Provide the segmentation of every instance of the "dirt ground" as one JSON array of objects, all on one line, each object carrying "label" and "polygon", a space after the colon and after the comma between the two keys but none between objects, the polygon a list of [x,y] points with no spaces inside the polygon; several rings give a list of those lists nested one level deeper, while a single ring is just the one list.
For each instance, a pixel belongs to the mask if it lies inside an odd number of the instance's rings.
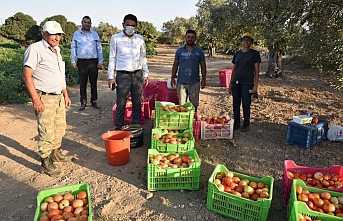
[{"label": "dirt ground", "polygon": [[[144,126],[144,145],[139,148],[131,149],[130,162],[122,166],[112,166],[108,164],[101,134],[114,129],[112,111],[116,94],[107,88],[106,73],[102,73],[99,82],[99,98],[98,103],[102,108],[98,110],[88,106],[84,112],[79,112],[79,99],[78,86],[68,88],[73,105],[67,112],[67,132],[63,142],[64,151],[79,158],[75,162],[60,166],[65,174],[59,178],[52,178],[40,172],[40,163],[37,154],[37,127],[32,106],[28,104],[4,104],[0,106],[0,193],[2,200],[0,204],[0,221],[28,221],[33,219],[35,213],[37,193],[42,190],[85,182],[89,184],[92,202],[93,220],[98,221],[130,220],[134,221],[153,220],[159,221],[186,220],[232,220],[206,210],[207,187],[209,178],[216,165],[223,164],[230,170],[256,177],[272,176],[274,180],[274,192],[268,221],[286,221],[286,207],[282,199],[282,177],[284,160],[288,159],[293,160],[298,165],[314,167],[328,167],[334,164],[342,165],[342,143],[324,141],[317,144],[311,149],[300,148],[286,143],[287,124],[292,120],[292,116],[305,113],[309,105],[314,106],[314,114],[329,121],[329,128],[334,124],[343,125],[342,93],[336,92],[327,85],[333,80],[327,76],[321,76],[314,70],[292,65],[285,65],[284,77],[273,79],[264,76],[267,63],[263,57],[259,90],[259,98],[252,103],[251,131],[244,133],[234,131],[235,146],[228,140],[196,140],[195,148],[201,159],[200,189],[196,191],[157,191],[150,193],[146,187],[147,167],[147,151],[150,147],[151,127],[151,119],[146,119]],[[220,87],[218,70],[232,66],[231,57],[222,55],[207,59],[208,75],[206,88],[201,91],[199,114],[209,116],[227,114],[231,115],[232,100],[226,88]],[[150,80],[165,80],[170,76],[175,48],[160,46],[156,57],[149,59]]]}]

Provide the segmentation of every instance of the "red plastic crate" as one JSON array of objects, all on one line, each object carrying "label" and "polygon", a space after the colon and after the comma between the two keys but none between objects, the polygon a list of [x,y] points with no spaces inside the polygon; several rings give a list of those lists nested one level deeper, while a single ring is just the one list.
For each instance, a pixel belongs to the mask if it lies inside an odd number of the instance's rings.
[{"label": "red plastic crate", "polygon": [[[283,182],[283,186],[282,191],[284,203],[287,204],[290,196],[292,185],[293,179],[289,179],[287,175],[288,171],[293,173],[296,172],[310,174],[314,175],[313,174],[317,172],[338,174],[342,179],[343,177],[343,167],[339,165],[332,165],[331,167],[327,168],[314,168],[303,166],[298,166],[291,160],[286,160],[284,161]],[[330,191],[343,192],[343,186],[336,190],[332,190]],[[324,189],[328,189],[326,188],[321,188]]]},{"label": "red plastic crate", "polygon": [[[129,125],[132,124],[132,104],[130,104],[129,101],[126,105],[124,116],[124,123],[125,125]],[[141,108],[141,115],[139,124],[143,125],[144,123],[144,118],[145,120],[144,113],[144,105],[142,101]],[[116,109],[117,105],[115,104],[112,109],[112,113],[114,125],[116,125]]]},{"label": "red plastic crate", "polygon": [[195,140],[199,140],[201,135],[201,122],[202,121],[198,120],[195,119],[193,123],[193,135]]},{"label": "red plastic crate", "polygon": [[223,87],[229,87],[231,79],[232,73],[232,68],[226,68],[221,70],[220,69],[219,74],[220,86]]},{"label": "red plastic crate", "polygon": [[154,110],[155,100],[157,100],[157,94],[158,86],[157,81],[149,81],[148,85],[144,87],[143,86],[142,94],[144,97],[149,103],[150,110]]},{"label": "red plastic crate", "polygon": [[158,87],[157,100],[160,101],[166,101],[171,102],[175,104],[179,104],[179,99],[177,95],[177,90],[172,90],[167,87],[167,82],[165,81],[159,81],[158,83]]}]

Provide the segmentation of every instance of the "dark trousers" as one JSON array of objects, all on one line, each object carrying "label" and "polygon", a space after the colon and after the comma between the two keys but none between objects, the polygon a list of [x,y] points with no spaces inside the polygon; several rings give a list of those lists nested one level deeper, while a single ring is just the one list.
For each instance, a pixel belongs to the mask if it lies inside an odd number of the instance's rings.
[{"label": "dark trousers", "polygon": [[117,107],[116,108],[116,129],[120,129],[124,124],[124,118],[126,103],[129,93],[131,93],[132,103],[132,124],[139,124],[141,113],[141,100],[143,81],[143,73],[141,70],[134,73],[129,73],[117,71],[116,80],[117,85],[116,92],[117,97],[116,100]]},{"label": "dark trousers", "polygon": [[77,63],[78,69],[78,73],[80,85],[80,100],[81,104],[87,104],[87,89],[86,91],[88,78],[91,86],[91,97],[90,102],[96,102],[98,98],[97,91],[98,67],[97,69],[98,59],[78,59]]},{"label": "dark trousers", "polygon": [[236,83],[232,84],[233,107],[234,117],[234,124],[236,125],[240,125],[240,107],[242,103],[243,111],[243,119],[244,117],[243,126],[245,127],[249,126],[250,122],[250,116],[251,96],[252,94],[248,92],[253,88],[253,84],[234,84]]}]

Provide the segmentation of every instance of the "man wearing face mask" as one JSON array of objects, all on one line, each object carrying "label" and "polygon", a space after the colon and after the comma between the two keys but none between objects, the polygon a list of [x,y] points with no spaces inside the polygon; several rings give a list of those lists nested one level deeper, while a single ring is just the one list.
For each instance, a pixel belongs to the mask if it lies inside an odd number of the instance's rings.
[{"label": "man wearing face mask", "polygon": [[[139,124],[141,113],[141,97],[143,84],[148,85],[148,67],[147,63],[145,42],[143,36],[134,33],[137,26],[137,17],[132,14],[127,14],[123,20],[123,32],[113,35],[110,41],[110,47],[108,71],[108,84],[109,88],[114,88],[116,85],[116,102],[117,106],[116,111],[116,130],[120,130],[124,123],[124,118],[126,103],[129,93],[131,93],[132,101],[132,124]],[[114,73],[116,70],[116,76]]]}]

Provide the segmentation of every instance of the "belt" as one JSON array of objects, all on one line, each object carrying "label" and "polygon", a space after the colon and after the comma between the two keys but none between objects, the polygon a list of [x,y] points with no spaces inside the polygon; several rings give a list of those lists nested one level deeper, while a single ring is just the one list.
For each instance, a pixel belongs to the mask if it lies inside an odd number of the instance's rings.
[{"label": "belt", "polygon": [[52,93],[48,93],[43,91],[37,90],[37,92],[42,94],[43,95],[59,95],[61,94]]},{"label": "belt", "polygon": [[127,71],[123,70],[117,70],[117,72],[121,72],[127,74],[134,74],[142,70]]},{"label": "belt", "polygon": [[89,61],[98,60],[98,58],[91,58],[87,59],[79,58],[77,59],[80,60]]}]

